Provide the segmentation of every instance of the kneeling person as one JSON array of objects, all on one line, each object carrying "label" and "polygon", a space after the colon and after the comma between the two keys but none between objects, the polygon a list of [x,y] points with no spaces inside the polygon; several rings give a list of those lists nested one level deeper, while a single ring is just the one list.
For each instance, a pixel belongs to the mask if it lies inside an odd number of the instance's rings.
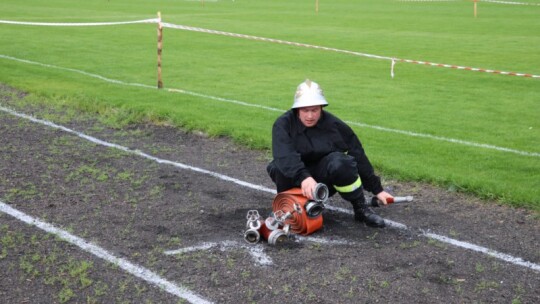
[{"label": "kneeling person", "polygon": [[323,109],[328,103],[325,98],[322,90],[317,83],[307,80],[298,86],[292,108],[283,114],[275,121],[272,131],[272,139],[273,161],[268,165],[267,170],[271,178],[276,185],[278,193],[297,187],[301,188],[304,196],[312,200],[313,191],[319,182],[327,185],[330,190],[330,194],[340,193],[341,197],[352,204],[356,220],[363,222],[372,227],[384,227],[386,222],[366,204],[363,192],[363,188],[375,194],[380,201],[386,204],[391,195],[383,190],[381,183],[365,153],[360,141],[351,128],[341,120]]}]

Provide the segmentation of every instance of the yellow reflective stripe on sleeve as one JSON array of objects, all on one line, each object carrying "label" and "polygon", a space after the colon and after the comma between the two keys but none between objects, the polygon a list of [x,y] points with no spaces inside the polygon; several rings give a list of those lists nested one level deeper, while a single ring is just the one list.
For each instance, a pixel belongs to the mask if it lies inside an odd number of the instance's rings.
[{"label": "yellow reflective stripe on sleeve", "polygon": [[362,183],[360,177],[358,177],[356,181],[353,183],[349,185],[343,186],[338,186],[334,185],[334,187],[338,192],[343,193],[348,193],[352,192],[357,189],[361,187]]}]

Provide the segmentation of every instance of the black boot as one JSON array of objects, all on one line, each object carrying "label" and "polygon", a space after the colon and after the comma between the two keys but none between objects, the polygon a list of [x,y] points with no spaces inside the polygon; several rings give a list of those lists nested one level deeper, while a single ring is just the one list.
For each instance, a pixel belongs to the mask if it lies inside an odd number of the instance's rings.
[{"label": "black boot", "polygon": [[370,207],[363,203],[359,202],[352,202],[354,213],[355,220],[366,223],[369,227],[383,228],[385,227],[385,223],[383,218],[376,214]]}]

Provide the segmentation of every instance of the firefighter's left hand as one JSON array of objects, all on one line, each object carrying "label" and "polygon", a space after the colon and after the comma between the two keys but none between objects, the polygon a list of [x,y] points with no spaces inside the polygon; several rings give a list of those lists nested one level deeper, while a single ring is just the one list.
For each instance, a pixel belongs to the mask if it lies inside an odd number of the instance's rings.
[{"label": "firefighter's left hand", "polygon": [[382,191],[376,195],[378,200],[384,205],[386,205],[388,204],[387,201],[388,198],[393,198],[393,196],[385,191]]}]

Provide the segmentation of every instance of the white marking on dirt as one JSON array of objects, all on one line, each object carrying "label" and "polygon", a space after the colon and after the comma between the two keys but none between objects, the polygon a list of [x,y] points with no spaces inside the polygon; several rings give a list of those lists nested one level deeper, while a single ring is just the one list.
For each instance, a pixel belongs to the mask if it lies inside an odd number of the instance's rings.
[{"label": "white marking on dirt", "polygon": [[204,250],[208,250],[212,248],[218,248],[222,251],[241,248],[247,250],[257,264],[261,266],[268,266],[273,265],[272,259],[264,252],[264,247],[261,245],[253,245],[249,246],[239,243],[235,241],[224,241],[220,242],[205,242],[199,245],[172,250],[165,251],[164,254],[169,255],[174,255],[197,251]]},{"label": "white marking on dirt", "polygon": [[[408,227],[405,225],[388,219],[384,219],[386,225],[393,228],[398,229],[404,230],[408,230]],[[353,215],[354,214],[353,210],[345,208],[328,205],[326,205],[326,209],[335,211],[339,212]]]},{"label": "white marking on dirt", "polygon": [[99,258],[116,265],[128,273],[146,281],[151,284],[161,288],[169,293],[193,303],[212,303],[184,287],[175,284],[165,279],[148,269],[133,263],[125,259],[116,256],[102,248],[53,225],[42,221],[39,219],[26,214],[0,201],[0,211],[28,224],[55,235],[64,240]]},{"label": "white marking on dirt", "polygon": [[[361,127],[369,128],[381,131],[434,140],[479,148],[488,149],[516,154],[526,156],[540,157],[540,153],[536,152],[531,152],[492,145],[479,143],[457,139],[414,132],[410,131],[389,128],[375,125],[371,125],[359,122],[346,121],[344,122]],[[48,68],[57,69],[72,72],[99,79],[110,83],[127,86],[133,86],[157,90],[156,86],[134,83],[129,83],[118,80],[107,78],[103,76],[79,70],[51,65],[13,57],[0,54],[0,58],[16,61],[29,64],[36,65]],[[173,93],[179,93],[202,98],[244,106],[253,107],[281,113],[285,111],[285,110],[236,100],[207,95],[180,89],[171,88],[166,90]]]},{"label": "white marking on dirt", "polygon": [[496,258],[513,264],[523,266],[540,272],[540,265],[527,261],[526,261],[521,258],[502,253],[483,247],[475,245],[470,243],[457,240],[449,238],[445,236],[429,233],[424,233],[425,236],[443,242],[459,247],[465,248],[474,251],[480,252]]},{"label": "white marking on dirt", "polygon": [[[132,150],[126,147],[111,143],[109,143],[62,126],[57,125],[51,122],[35,118],[26,114],[22,114],[0,106],[0,110],[4,111],[18,117],[24,118],[34,122],[62,130],[66,132],[71,133],[95,143],[120,150],[147,158],[163,164],[169,164],[178,167],[209,175],[225,181],[229,181],[245,187],[270,193],[275,194],[276,190],[259,185],[257,185],[221,174],[204,169],[194,167],[168,160],[164,160],[147,154],[137,150]],[[540,271],[540,265],[528,262],[524,263],[515,263],[522,258],[503,259],[502,256],[493,256],[495,257],[511,263],[517,265]],[[467,249],[473,249],[475,245],[455,240],[445,237],[441,237],[438,241],[446,242],[452,240],[450,244]],[[409,229],[405,225],[385,219],[385,221],[390,227],[394,227],[400,229]],[[331,209],[347,213],[353,213],[350,210],[338,207],[328,206]],[[431,234],[424,233],[425,236],[431,238]],[[463,246],[460,244],[469,244],[470,246]],[[485,253],[487,251],[479,251]]]},{"label": "white marking on dirt", "polygon": [[185,169],[209,175],[225,181],[233,182],[242,186],[265,192],[275,193],[275,190],[262,186],[253,184],[234,178],[228,176],[204,169],[187,165],[181,163],[163,159],[149,155],[139,150],[135,150],[116,144],[104,141],[99,139],[54,123],[44,120],[38,119],[29,115],[23,114],[4,107],[0,106],[0,110],[21,118],[29,120],[33,122],[41,124],[70,133],[94,143],[100,145],[121,150],[128,153],[134,154],[159,163],[171,165],[183,169]]},{"label": "white marking on dirt", "polygon": [[261,245],[257,245],[255,246],[249,246],[249,251],[252,256],[257,262],[259,264],[263,266],[268,266],[273,265],[272,259],[264,252],[264,247]]},{"label": "white marking on dirt", "polygon": [[321,244],[336,245],[350,245],[355,243],[346,240],[334,239],[323,238],[319,237],[305,236],[298,235],[294,237],[299,241],[304,241],[317,243]]}]

